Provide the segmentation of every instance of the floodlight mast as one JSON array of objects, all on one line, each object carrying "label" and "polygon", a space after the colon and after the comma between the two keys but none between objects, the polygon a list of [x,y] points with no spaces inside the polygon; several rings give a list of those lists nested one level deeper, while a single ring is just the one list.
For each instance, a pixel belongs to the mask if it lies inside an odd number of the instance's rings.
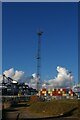
[{"label": "floodlight mast", "polygon": [[41,31],[37,33],[38,37],[38,45],[37,58],[37,76],[38,80],[37,85],[37,90],[39,90],[39,85],[41,81],[41,75],[40,71],[41,65],[41,37],[43,33],[42,31]]}]

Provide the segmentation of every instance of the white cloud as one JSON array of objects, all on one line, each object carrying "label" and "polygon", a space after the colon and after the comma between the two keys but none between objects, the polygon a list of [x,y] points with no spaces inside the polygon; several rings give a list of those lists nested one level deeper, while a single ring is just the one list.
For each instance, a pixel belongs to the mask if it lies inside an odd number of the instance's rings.
[{"label": "white cloud", "polygon": [[2,83],[3,78],[1,74],[0,77],[0,83]]},{"label": "white cloud", "polygon": [[33,78],[37,78],[37,74],[35,73],[33,73],[32,76]]},{"label": "white cloud", "polygon": [[[24,78],[24,72],[22,71],[17,71],[19,70],[14,71],[14,68],[10,68],[12,69],[6,70],[2,73],[5,74],[6,77],[10,77],[14,80],[19,81],[19,80]],[[3,78],[1,74],[0,77],[0,83],[1,83]],[[6,79],[5,80],[6,82]]]},{"label": "white cloud", "polygon": [[16,69],[14,76],[12,76],[13,79],[17,81],[24,78],[24,72],[22,71],[17,71]]},{"label": "white cloud", "polygon": [[4,73],[7,77],[11,77],[14,76],[15,73],[13,68],[12,68],[8,70],[3,71],[5,72]]},{"label": "white cloud", "polygon": [[69,87],[70,86],[73,79],[73,77],[69,71],[65,68],[58,66],[57,68],[57,72],[58,72],[57,76],[53,79],[46,81],[46,83],[43,83],[42,87],[47,87],[45,88],[54,87]]},{"label": "white cloud", "polygon": [[[46,88],[59,87],[69,87],[71,82],[72,82],[73,78],[73,77],[69,71],[65,68],[58,66],[57,68],[57,72],[58,72],[56,77],[55,77],[52,79],[46,81],[44,80],[41,86]],[[32,74],[32,76],[30,77],[26,77],[23,71],[19,71],[17,70],[15,71],[12,67],[11,69],[4,71],[4,73],[7,77],[11,77],[12,79],[17,81],[20,82],[24,82],[30,86],[30,87],[37,88],[37,83],[39,82],[39,78],[38,78],[36,73]],[[0,76],[0,82],[1,82],[3,77],[2,76],[1,74]]]},{"label": "white cloud", "polygon": [[35,73],[33,74],[32,75],[32,79],[30,79],[29,84],[29,86],[35,89],[37,89],[37,83],[39,82],[39,78],[38,78],[36,73]]}]

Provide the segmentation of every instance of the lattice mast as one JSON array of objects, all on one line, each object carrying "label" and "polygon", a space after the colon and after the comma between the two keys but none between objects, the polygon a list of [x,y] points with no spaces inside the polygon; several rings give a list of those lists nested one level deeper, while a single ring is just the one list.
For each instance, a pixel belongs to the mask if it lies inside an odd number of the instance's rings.
[{"label": "lattice mast", "polygon": [[37,76],[38,80],[37,85],[37,89],[39,89],[39,85],[41,81],[41,70],[40,72],[41,66],[41,37],[43,33],[43,31],[42,33],[41,31],[37,33],[38,37],[38,45],[37,58]]}]

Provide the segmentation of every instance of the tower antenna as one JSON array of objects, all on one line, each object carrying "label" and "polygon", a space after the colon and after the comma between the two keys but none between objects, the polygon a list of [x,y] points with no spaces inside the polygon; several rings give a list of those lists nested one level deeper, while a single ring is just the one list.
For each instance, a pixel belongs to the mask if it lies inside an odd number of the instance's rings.
[{"label": "tower antenna", "polygon": [[38,37],[38,45],[37,58],[37,74],[38,80],[37,85],[37,89],[39,89],[39,85],[41,81],[41,75],[40,71],[41,65],[41,37],[43,33],[44,32],[40,31],[37,33]]}]

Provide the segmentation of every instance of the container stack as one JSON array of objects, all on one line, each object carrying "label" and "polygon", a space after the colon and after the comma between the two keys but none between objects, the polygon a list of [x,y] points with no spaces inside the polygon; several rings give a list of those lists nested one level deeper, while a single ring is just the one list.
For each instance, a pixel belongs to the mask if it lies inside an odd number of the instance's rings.
[{"label": "container stack", "polygon": [[73,97],[74,95],[75,97],[74,91],[73,93],[72,89],[69,89],[69,96]]},{"label": "container stack", "polygon": [[62,88],[47,88],[49,89],[42,88],[39,92],[38,96],[39,95],[40,96],[45,96],[43,97],[48,96],[53,97],[53,96],[58,97],[62,98],[60,97],[67,98],[74,97],[75,95],[73,91],[71,90],[73,89],[68,88],[70,89]]},{"label": "container stack", "polygon": [[40,90],[39,93],[40,96],[47,96],[47,90],[44,88]]}]

